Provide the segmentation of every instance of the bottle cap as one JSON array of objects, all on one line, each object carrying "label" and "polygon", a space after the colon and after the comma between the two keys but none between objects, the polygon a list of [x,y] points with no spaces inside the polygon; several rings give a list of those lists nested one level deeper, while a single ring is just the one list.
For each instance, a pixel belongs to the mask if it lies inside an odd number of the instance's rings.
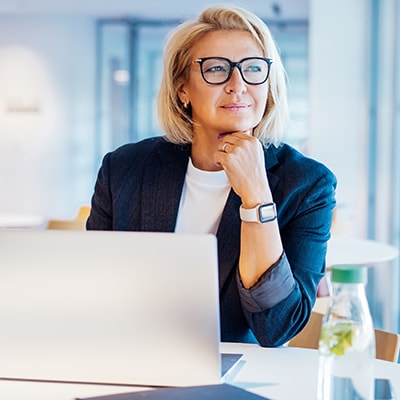
[{"label": "bottle cap", "polygon": [[356,284],[361,283],[365,285],[367,284],[368,276],[368,272],[366,266],[344,265],[338,266],[332,266],[331,271],[331,281],[335,283],[341,283]]}]

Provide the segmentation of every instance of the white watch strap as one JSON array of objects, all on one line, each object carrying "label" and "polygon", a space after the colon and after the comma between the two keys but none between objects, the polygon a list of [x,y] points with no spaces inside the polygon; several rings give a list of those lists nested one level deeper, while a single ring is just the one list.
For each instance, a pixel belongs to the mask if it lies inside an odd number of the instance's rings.
[{"label": "white watch strap", "polygon": [[253,208],[249,209],[244,208],[241,205],[239,211],[241,220],[245,222],[256,222],[263,223],[272,221],[276,219],[277,215],[275,203],[268,203],[266,204],[260,204]]}]

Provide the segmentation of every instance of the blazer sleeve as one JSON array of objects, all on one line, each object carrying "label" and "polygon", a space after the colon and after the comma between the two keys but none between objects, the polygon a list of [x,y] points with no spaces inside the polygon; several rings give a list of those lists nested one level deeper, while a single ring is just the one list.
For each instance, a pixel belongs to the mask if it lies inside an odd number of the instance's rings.
[{"label": "blazer sleeve", "polygon": [[107,153],[103,159],[102,164],[99,170],[91,203],[91,211],[86,224],[86,230],[113,230],[112,217],[112,198],[109,179],[110,173],[110,161],[111,153]]},{"label": "blazer sleeve", "polygon": [[313,182],[304,178],[301,184],[301,173],[297,184],[295,179],[285,184],[286,192],[281,194],[277,193],[278,218],[284,251],[282,258],[266,272],[252,288],[248,289],[244,288],[237,273],[237,285],[244,314],[252,331],[261,345],[266,346],[279,346],[284,344],[298,333],[306,324],[310,316],[315,300],[318,285],[326,270],[325,262],[327,246],[327,242],[329,238],[335,199],[336,178],[326,167],[316,163],[316,170],[309,175],[313,176]]}]

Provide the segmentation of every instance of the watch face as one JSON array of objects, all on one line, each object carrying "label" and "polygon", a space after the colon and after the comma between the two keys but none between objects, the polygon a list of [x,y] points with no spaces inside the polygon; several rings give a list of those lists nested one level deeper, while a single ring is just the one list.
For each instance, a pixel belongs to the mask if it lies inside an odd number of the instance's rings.
[{"label": "watch face", "polygon": [[275,203],[270,203],[272,204],[267,204],[259,206],[259,216],[260,222],[267,222],[275,220],[277,217]]}]

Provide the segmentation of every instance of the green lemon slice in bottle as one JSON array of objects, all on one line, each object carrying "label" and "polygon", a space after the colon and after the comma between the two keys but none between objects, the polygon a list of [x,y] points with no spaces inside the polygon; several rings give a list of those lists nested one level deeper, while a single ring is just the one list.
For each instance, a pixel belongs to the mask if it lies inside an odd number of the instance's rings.
[{"label": "green lemon slice in bottle", "polygon": [[323,325],[321,332],[319,346],[326,351],[337,356],[341,356],[345,354],[348,349],[352,347],[353,341],[353,327],[352,323],[348,322],[342,322],[344,323],[331,324]]}]

